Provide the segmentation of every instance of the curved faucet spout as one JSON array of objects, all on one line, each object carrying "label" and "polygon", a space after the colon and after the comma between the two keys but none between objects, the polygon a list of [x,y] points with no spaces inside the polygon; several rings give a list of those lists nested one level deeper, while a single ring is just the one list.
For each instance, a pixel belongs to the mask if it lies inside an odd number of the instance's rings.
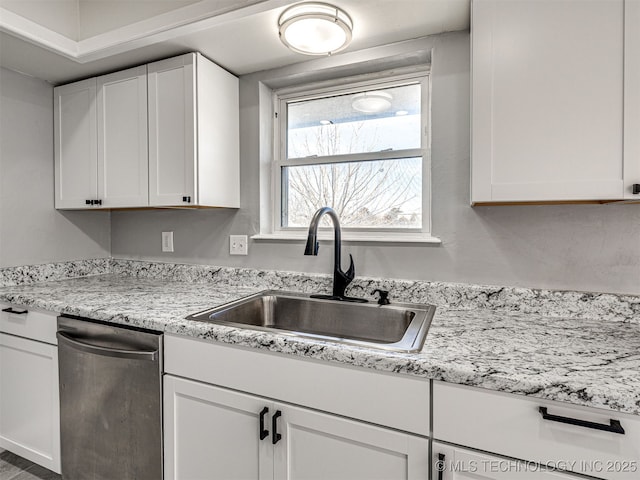
[{"label": "curved faucet spout", "polygon": [[[318,255],[319,243],[317,239],[317,233],[321,217],[326,214],[332,219],[334,230],[334,257],[333,280],[333,295],[328,298],[351,301],[366,302],[366,300],[349,297],[344,296],[346,288],[355,276],[355,268],[351,254],[350,257],[350,266],[346,272],[342,271],[341,266],[341,229],[338,216],[332,208],[328,207],[323,207],[315,212],[310,223],[308,236],[304,254],[307,255]],[[323,298],[327,298],[326,296],[318,295],[314,295],[314,297]]]}]

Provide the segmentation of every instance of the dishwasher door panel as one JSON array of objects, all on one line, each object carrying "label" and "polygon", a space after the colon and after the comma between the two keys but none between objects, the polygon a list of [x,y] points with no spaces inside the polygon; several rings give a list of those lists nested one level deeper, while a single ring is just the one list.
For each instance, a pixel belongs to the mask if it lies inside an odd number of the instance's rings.
[{"label": "dishwasher door panel", "polygon": [[162,338],[160,334],[137,331],[61,317],[58,334],[60,381],[62,475],[65,480],[106,480],[121,479],[156,480],[162,478],[162,439],[161,376]]}]

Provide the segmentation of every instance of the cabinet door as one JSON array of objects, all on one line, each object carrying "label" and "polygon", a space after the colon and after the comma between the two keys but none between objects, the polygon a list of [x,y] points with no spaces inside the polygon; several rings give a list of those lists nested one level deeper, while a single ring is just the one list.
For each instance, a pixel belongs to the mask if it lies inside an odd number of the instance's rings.
[{"label": "cabinet door", "polygon": [[[164,206],[187,205],[196,201],[195,192],[195,97],[195,54],[187,54],[182,56],[148,64],[149,145],[149,201],[151,206]],[[185,201],[185,196],[191,200]]]},{"label": "cabinet door", "polygon": [[274,464],[275,478],[281,480],[317,479],[322,480],[371,480],[375,479],[386,480],[426,479],[428,475],[428,443],[427,439],[297,407],[276,405],[276,409],[281,411],[282,415],[278,420],[278,431],[282,437],[275,446],[274,453],[275,457]]},{"label": "cabinet door", "polygon": [[86,201],[97,199],[97,143],[96,78],[86,80],[54,88],[55,196],[55,207],[60,209],[87,208]]},{"label": "cabinet door", "polygon": [[624,193],[626,199],[640,200],[640,193],[633,193],[639,189],[633,185],[640,185],[640,45],[640,1],[628,0],[625,3],[625,57],[624,100],[624,172],[625,182]]},{"label": "cabinet door", "polygon": [[11,451],[55,472],[60,473],[60,433],[57,350],[55,346],[6,334],[0,334],[0,447]]},{"label": "cabinet door", "polygon": [[98,197],[102,202],[102,207],[136,207],[148,205],[147,90],[146,65],[98,77],[97,107],[98,123]]},{"label": "cabinet door", "polygon": [[547,471],[535,463],[522,461],[480,453],[462,448],[445,445],[434,441],[432,459],[432,480],[569,480],[578,478],[573,476],[555,471]]},{"label": "cabinet door", "polygon": [[624,0],[558,1],[523,0],[515,2],[500,0],[473,0],[472,18],[472,203],[491,202],[554,201],[617,199],[623,198],[623,148]]},{"label": "cabinet door", "polygon": [[264,414],[265,427],[270,430],[268,422],[271,411],[270,404],[256,397],[166,375],[164,381],[164,413],[165,479],[194,480],[212,479],[239,480],[255,479],[266,480],[273,478],[273,449],[270,436],[260,439],[260,414],[266,406],[270,411]]}]

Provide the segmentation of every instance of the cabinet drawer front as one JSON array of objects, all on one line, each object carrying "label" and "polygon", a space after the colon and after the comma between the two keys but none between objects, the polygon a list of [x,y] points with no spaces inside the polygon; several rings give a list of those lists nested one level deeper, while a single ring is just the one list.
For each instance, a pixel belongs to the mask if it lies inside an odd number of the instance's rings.
[{"label": "cabinet drawer front", "polygon": [[576,476],[551,470],[547,470],[531,462],[525,462],[492,455],[485,454],[470,450],[433,442],[432,457],[433,474],[432,479],[445,480],[580,480]]},{"label": "cabinet drawer front", "polygon": [[165,372],[171,374],[312,408],[374,423],[425,436],[429,435],[429,383],[426,379],[386,373],[266,352],[184,337],[165,335]]},{"label": "cabinet drawer front", "polygon": [[[433,438],[529,461],[548,464],[605,479],[636,480],[640,474],[640,417],[608,411],[525,397],[439,382],[433,382]],[[625,433],[620,434],[543,418],[539,407],[546,407],[548,414],[609,426],[611,419],[619,421]]]},{"label": "cabinet drawer front", "polygon": [[56,333],[57,325],[57,318],[55,313],[39,311],[18,306],[5,304],[0,304],[1,309],[0,314],[0,332],[6,333],[43,342],[48,343],[53,345],[57,345]]}]

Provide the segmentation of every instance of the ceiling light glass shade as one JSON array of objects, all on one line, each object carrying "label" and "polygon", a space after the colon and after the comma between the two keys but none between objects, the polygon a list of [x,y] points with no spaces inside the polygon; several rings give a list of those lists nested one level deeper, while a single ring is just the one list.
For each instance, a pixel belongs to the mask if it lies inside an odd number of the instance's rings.
[{"label": "ceiling light glass shade", "polygon": [[284,11],[278,21],[280,39],[287,47],[296,52],[309,55],[330,55],[346,48],[349,44],[352,38],[353,23],[350,17],[342,10],[330,4],[315,2],[307,2],[292,6]]},{"label": "ceiling light glass shade", "polygon": [[353,109],[360,112],[370,114],[379,113],[387,110],[391,107],[392,95],[388,93],[379,91],[372,91],[358,94],[353,97],[352,104]]}]

